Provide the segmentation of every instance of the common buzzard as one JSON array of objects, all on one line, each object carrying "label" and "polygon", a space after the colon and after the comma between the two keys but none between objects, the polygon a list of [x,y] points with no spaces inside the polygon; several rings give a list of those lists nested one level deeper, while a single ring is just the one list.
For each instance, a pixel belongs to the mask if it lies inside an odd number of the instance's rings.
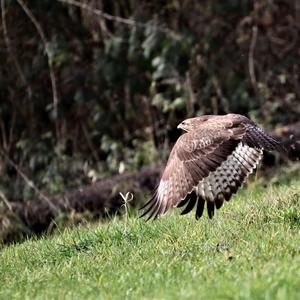
[{"label": "common buzzard", "polygon": [[271,151],[273,150],[284,151],[283,146],[275,139],[267,134],[252,121],[246,117],[238,114],[229,114],[225,115],[208,115],[187,119],[180,123],[177,127],[185,131],[178,139],[171,152],[165,169],[155,193],[151,199],[141,208],[145,210],[141,217],[148,215],[148,220],[166,212],[173,206],[181,207],[186,205],[181,214],[189,213],[196,205],[196,219],[201,218],[206,203],[209,218],[213,217],[215,209],[221,208],[225,200],[229,201],[232,195],[236,193],[238,189],[257,166],[263,155],[263,150]]}]

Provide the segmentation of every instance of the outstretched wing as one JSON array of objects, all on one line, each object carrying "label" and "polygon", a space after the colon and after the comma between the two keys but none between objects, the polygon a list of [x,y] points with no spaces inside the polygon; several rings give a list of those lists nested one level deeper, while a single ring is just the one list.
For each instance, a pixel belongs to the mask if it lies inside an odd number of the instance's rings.
[{"label": "outstretched wing", "polygon": [[269,151],[271,151],[275,150],[281,152],[285,152],[287,151],[284,147],[282,143],[277,140],[273,137],[268,134],[262,129],[254,124],[246,124],[246,130],[245,134],[243,138],[244,143],[252,147],[259,148]]},{"label": "outstretched wing", "polygon": [[194,207],[196,205],[197,206],[196,213],[196,219],[199,219],[202,215],[206,201],[208,215],[211,219],[214,214],[215,208],[221,208],[225,200],[229,201],[232,195],[235,194],[242,185],[257,166],[262,157],[263,151],[260,149],[250,147],[242,142],[241,141],[236,148],[218,168],[208,176],[199,182],[196,190],[191,194],[187,196],[185,200],[180,203],[179,207],[187,204],[181,214],[189,213]]},{"label": "outstretched wing", "polygon": [[274,150],[281,151],[285,151],[285,150],[281,143],[266,133],[252,122],[244,117],[242,118],[247,121],[242,123],[245,128],[245,131],[238,146],[216,170],[200,181],[196,189],[183,200],[178,206],[179,207],[186,206],[181,214],[188,214],[196,205],[196,219],[199,219],[202,215],[206,201],[208,215],[211,219],[214,214],[215,208],[220,209],[225,201],[223,200],[229,201],[232,195],[235,194],[242,185],[257,166],[262,158],[263,152],[264,149],[270,151]]},{"label": "outstretched wing", "polygon": [[161,178],[159,185],[153,197],[144,206],[145,211],[142,216],[149,215],[148,219],[156,217],[160,214],[165,213],[170,207],[175,206],[187,196],[198,184],[202,180],[219,167],[233,151],[239,142],[239,140],[245,131],[245,127],[237,127],[232,129],[224,128],[217,128],[210,126],[204,130],[194,131],[183,134],[177,141],[172,150],[166,167]]}]

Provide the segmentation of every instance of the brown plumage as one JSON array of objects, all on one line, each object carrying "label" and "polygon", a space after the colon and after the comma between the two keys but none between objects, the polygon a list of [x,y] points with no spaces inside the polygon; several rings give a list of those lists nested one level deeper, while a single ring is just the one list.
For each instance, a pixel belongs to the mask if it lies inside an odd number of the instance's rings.
[{"label": "brown plumage", "polygon": [[181,207],[187,205],[181,214],[189,213],[196,205],[196,219],[201,217],[206,203],[208,214],[211,219],[214,214],[215,208],[219,209],[223,204],[224,200],[229,201],[232,195],[236,193],[238,189],[257,166],[263,155],[263,150],[269,150],[284,151],[283,147],[278,141],[267,134],[253,122],[244,116],[236,114],[228,114],[223,116],[209,115],[187,119],[177,126],[186,132],[179,137],[171,152],[166,166],[157,189],[153,197],[141,208],[145,210],[141,217],[148,215],[148,219],[165,213],[173,206]]}]

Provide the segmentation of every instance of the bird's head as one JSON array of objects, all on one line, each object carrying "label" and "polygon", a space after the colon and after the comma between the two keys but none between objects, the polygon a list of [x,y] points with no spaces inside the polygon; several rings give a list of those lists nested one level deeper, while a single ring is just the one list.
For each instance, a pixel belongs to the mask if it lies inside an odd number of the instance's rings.
[{"label": "bird's head", "polygon": [[207,121],[210,117],[209,115],[205,115],[205,116],[196,117],[187,119],[181,122],[177,127],[179,129],[181,129],[187,132],[195,130],[201,124]]}]

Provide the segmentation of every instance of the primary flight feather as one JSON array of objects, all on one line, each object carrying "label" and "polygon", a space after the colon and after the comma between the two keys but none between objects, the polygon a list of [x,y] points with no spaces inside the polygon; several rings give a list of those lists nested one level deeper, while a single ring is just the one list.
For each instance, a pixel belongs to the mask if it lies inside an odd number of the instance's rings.
[{"label": "primary flight feather", "polygon": [[238,189],[257,166],[263,156],[263,150],[285,151],[280,142],[267,134],[251,120],[244,116],[236,114],[221,115],[207,115],[188,119],[179,124],[178,128],[186,131],[178,139],[172,150],[156,191],[152,198],[141,208],[145,210],[141,217],[146,216],[150,219],[165,213],[173,206],[181,207],[187,205],[181,214],[189,213],[196,205],[196,219],[201,217],[206,203],[208,215],[212,219],[216,207],[218,210],[223,204],[224,200],[229,201],[232,195],[236,193]]}]

